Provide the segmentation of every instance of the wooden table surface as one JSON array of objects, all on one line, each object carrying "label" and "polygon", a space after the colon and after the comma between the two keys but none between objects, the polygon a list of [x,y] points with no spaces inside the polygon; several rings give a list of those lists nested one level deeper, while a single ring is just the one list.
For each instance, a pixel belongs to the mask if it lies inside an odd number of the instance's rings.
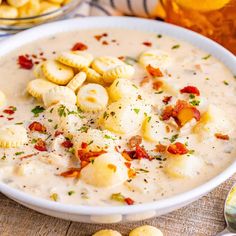
[{"label": "wooden table surface", "polygon": [[223,211],[224,201],[227,194],[233,183],[236,183],[236,175],[230,179],[206,196],[188,206],[164,216],[141,222],[126,224],[102,225],[88,224],[66,221],[41,214],[26,208],[5,197],[4,195],[0,194],[0,236],[36,236],[40,235],[44,236],[48,235],[52,236],[89,236],[101,229],[109,228],[118,230],[124,235],[128,235],[130,230],[140,225],[147,224],[153,225],[159,227],[163,232],[165,236],[213,236],[224,228],[225,224],[223,216]]}]

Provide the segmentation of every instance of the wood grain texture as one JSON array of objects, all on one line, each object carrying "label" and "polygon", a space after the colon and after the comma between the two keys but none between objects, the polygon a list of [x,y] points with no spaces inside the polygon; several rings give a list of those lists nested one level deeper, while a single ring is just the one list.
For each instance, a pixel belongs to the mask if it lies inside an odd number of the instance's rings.
[{"label": "wood grain texture", "polygon": [[188,206],[164,216],[140,222],[125,224],[103,225],[87,224],[67,221],[40,214],[24,207],[16,203],[0,194],[0,236],[53,236],[90,236],[95,232],[101,229],[108,228],[114,229],[120,231],[124,236],[129,234],[130,230],[140,225],[147,224],[159,227],[163,232],[165,236],[213,236],[224,228],[225,224],[223,214],[224,201],[228,191],[236,180],[236,175],[230,179],[206,196]]}]

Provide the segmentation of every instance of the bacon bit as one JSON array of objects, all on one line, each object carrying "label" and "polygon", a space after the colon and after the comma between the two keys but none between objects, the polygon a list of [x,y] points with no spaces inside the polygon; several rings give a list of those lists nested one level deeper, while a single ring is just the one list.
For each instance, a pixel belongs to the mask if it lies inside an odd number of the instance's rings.
[{"label": "bacon bit", "polygon": [[128,146],[131,148],[137,147],[136,146],[141,144],[142,142],[142,137],[140,135],[136,135],[132,137],[131,137],[128,143]]},{"label": "bacon bit", "polygon": [[140,86],[142,86],[150,81],[150,78],[147,76],[145,76],[140,83]]},{"label": "bacon bit", "polygon": [[35,149],[42,152],[45,151],[47,151],[46,142],[41,139],[38,139],[36,144],[34,146]]},{"label": "bacon bit", "polygon": [[0,115],[0,118],[4,118],[4,116],[2,115]]},{"label": "bacon bit", "polygon": [[78,178],[80,176],[81,168],[73,168],[69,169],[70,170],[64,172],[59,175],[66,178]]},{"label": "bacon bit", "polygon": [[181,93],[195,94],[196,96],[200,96],[200,92],[198,88],[194,86],[187,86],[180,90]]},{"label": "bacon bit", "polygon": [[116,166],[112,164],[108,164],[107,167],[112,170],[114,171],[112,172],[116,172],[117,168]]},{"label": "bacon bit", "polygon": [[143,42],[142,44],[148,47],[151,47],[152,45],[152,43],[147,41]]},{"label": "bacon bit", "polygon": [[144,148],[143,148],[138,145],[136,147],[136,151],[135,155],[137,159],[145,158],[146,159],[150,159],[148,160],[152,159],[150,157]]},{"label": "bacon bit", "polygon": [[62,143],[61,144],[62,146],[66,148],[70,148],[73,147],[73,143],[69,140],[67,140]]},{"label": "bacon bit", "polygon": [[167,146],[166,145],[158,144],[155,146],[155,151],[161,153],[165,152],[167,148]]},{"label": "bacon bit", "polygon": [[123,56],[119,56],[118,59],[123,60],[126,58]]},{"label": "bacon bit", "polygon": [[105,39],[103,42],[102,40],[102,45],[109,45],[109,44]]},{"label": "bacon bit", "polygon": [[184,125],[193,118],[195,118],[196,121],[199,121],[201,116],[200,111],[196,108],[187,103],[186,101],[182,100],[178,100],[176,104],[172,113],[172,116],[175,120],[178,125],[178,126],[182,127]]},{"label": "bacon bit", "polygon": [[225,140],[229,140],[229,135],[225,135],[220,133],[215,133],[215,137],[218,139]]},{"label": "bacon bit", "polygon": [[101,38],[106,37],[109,35],[106,33],[104,33],[100,35],[95,35],[94,38],[98,41],[102,40],[101,39]]},{"label": "bacon bit", "polygon": [[18,63],[20,66],[20,68],[29,70],[33,68],[33,61],[25,56],[21,55],[18,57]]},{"label": "bacon bit", "polygon": [[10,115],[12,115],[16,112],[12,109],[6,109],[2,111],[5,112],[3,113]]},{"label": "bacon bit", "polygon": [[78,51],[76,50],[80,51],[83,51],[88,49],[87,45],[84,44],[80,42],[77,43],[73,46],[71,50],[74,51]]},{"label": "bacon bit", "polygon": [[189,151],[184,144],[180,143],[181,142],[177,142],[172,144],[167,148],[167,150],[168,152],[175,155],[180,155],[187,154]]},{"label": "bacon bit", "polygon": [[155,81],[154,83],[153,81],[152,87],[154,90],[158,90],[162,87],[163,83],[164,82],[159,81]]},{"label": "bacon bit", "polygon": [[172,96],[165,96],[162,101],[163,103],[167,105],[171,100],[172,98]]},{"label": "bacon bit", "polygon": [[129,170],[131,167],[131,163],[130,162],[126,162],[124,163]]},{"label": "bacon bit", "polygon": [[54,135],[54,137],[59,137],[57,136],[64,134],[62,133],[64,132],[60,131],[57,130]]},{"label": "bacon bit", "polygon": [[134,178],[136,175],[136,171],[133,169],[129,169],[128,172],[128,177],[130,178]]},{"label": "bacon bit", "polygon": [[80,149],[82,150],[78,150],[77,153],[78,156],[81,161],[83,161],[90,162],[90,158],[95,158],[107,152],[103,150],[95,152],[89,151],[84,150],[86,149]]},{"label": "bacon bit", "polygon": [[14,119],[15,118],[7,118],[8,121],[10,121]]},{"label": "bacon bit", "polygon": [[80,166],[81,164],[81,169],[87,166],[90,162],[85,161],[81,161],[81,162]]},{"label": "bacon bit", "polygon": [[130,198],[125,198],[124,201],[129,205],[133,205],[134,204],[134,200],[133,200]]},{"label": "bacon bit", "polygon": [[84,142],[81,143],[81,148],[84,149],[86,149],[88,146],[88,144]]},{"label": "bacon bit", "polygon": [[[121,154],[127,161],[132,161],[132,159],[129,154],[125,149]],[[133,151],[134,153],[136,152],[134,151]]]},{"label": "bacon bit", "polygon": [[195,64],[197,65],[194,65],[197,70],[202,70],[201,65],[199,64]]},{"label": "bacon bit", "polygon": [[154,77],[163,77],[163,74],[159,68],[155,68],[149,64],[150,65],[146,66],[146,69],[149,74]]},{"label": "bacon bit", "polygon": [[36,131],[41,133],[45,133],[46,131],[46,127],[40,123],[38,122],[34,122],[30,124],[29,127],[28,127],[30,131]]},{"label": "bacon bit", "polygon": [[171,106],[166,106],[164,110],[162,112],[161,116],[162,120],[165,120],[163,121],[168,120],[172,117],[173,111],[173,107]]},{"label": "bacon bit", "polygon": [[22,159],[20,160],[30,158],[40,153],[37,153],[39,152],[35,153],[23,156],[19,159]]}]

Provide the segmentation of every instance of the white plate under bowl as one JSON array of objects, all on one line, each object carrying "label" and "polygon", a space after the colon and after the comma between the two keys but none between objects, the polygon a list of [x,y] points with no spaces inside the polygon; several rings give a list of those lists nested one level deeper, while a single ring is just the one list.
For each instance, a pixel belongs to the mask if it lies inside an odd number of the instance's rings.
[{"label": "white plate under bowl", "polygon": [[[161,200],[144,204],[128,206],[115,206],[105,207],[93,206],[71,205],[54,202],[29,195],[18,190],[14,189],[3,183],[0,183],[0,191],[10,198],[30,208],[45,214],[69,220],[90,223],[114,223],[140,220],[149,218],[167,213],[186,205],[199,198],[213,189],[230,177],[236,171],[236,161],[221,173],[207,182],[191,190],[178,195]],[[165,34],[178,39],[189,42],[196,47],[201,49],[217,58],[231,70],[236,75],[236,57],[219,45],[212,41],[198,34],[182,28],[172,25],[152,20],[148,20],[135,18],[121,17],[91,17],[89,18],[68,20],[44,25],[22,32],[0,43],[0,57],[2,57],[10,52],[23,45],[42,38],[64,32],[86,29],[97,28],[115,28],[134,29],[149,32],[154,32],[157,34]]]}]

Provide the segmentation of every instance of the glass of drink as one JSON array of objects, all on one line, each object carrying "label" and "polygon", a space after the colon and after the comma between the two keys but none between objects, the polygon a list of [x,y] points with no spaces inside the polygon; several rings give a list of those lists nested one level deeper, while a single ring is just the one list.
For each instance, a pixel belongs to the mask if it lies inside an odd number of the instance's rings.
[{"label": "glass of drink", "polygon": [[162,0],[162,3],[165,9],[166,13],[166,21],[175,24],[188,28],[192,30],[200,33],[216,41],[221,44],[226,48],[236,55],[236,0]]}]

